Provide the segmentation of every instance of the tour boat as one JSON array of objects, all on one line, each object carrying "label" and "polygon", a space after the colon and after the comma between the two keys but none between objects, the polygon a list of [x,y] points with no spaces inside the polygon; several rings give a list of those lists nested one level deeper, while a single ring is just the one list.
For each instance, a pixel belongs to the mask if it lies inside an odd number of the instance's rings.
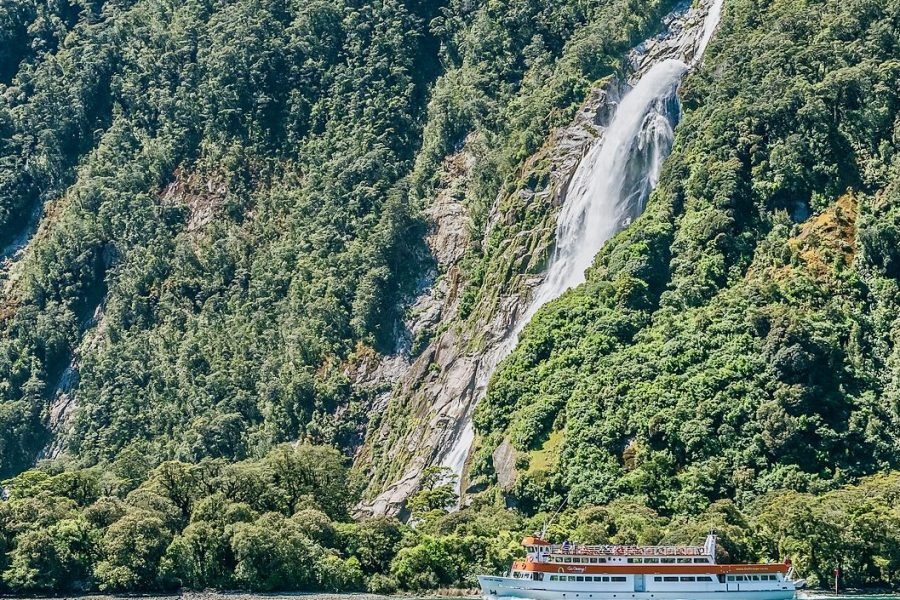
[{"label": "tour boat", "polygon": [[482,593],[489,599],[510,598],[527,598],[535,600],[714,600],[788,600],[794,598],[803,581],[794,579],[790,562],[754,564],[717,564],[715,558],[716,536],[710,533],[703,546],[653,546],[585,545],[572,543],[552,544],[537,536],[524,538],[522,543],[527,552],[525,560],[515,562],[506,576],[479,576]]}]

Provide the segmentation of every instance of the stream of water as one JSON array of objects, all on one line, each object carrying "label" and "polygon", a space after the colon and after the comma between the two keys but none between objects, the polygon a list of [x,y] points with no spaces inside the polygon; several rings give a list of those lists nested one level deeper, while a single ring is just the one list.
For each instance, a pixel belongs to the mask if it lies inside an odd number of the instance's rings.
[{"label": "stream of water", "polygon": [[[576,168],[557,221],[554,251],[542,283],[535,291],[525,311],[502,341],[489,350],[482,359],[476,384],[476,400],[482,399],[494,369],[513,349],[523,328],[543,305],[555,299],[567,290],[584,282],[586,271],[605,242],[642,213],[650,193],[656,185],[664,161],[671,149],[674,127],[680,116],[677,88],[689,68],[683,61],[672,58],[663,58],[653,65],[622,98],[609,125],[601,138],[590,147]],[[452,446],[441,461],[457,478],[457,492],[461,483],[464,468],[474,436],[471,414],[467,414]],[[696,42],[691,67],[699,63],[720,19],[723,0],[714,0],[695,35]]]}]

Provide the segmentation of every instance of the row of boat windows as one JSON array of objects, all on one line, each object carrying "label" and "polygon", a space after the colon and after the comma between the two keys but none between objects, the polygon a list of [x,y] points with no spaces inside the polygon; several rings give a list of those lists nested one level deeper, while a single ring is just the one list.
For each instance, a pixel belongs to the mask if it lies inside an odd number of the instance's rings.
[{"label": "row of boat windows", "polygon": [[627,581],[627,578],[623,576],[584,576],[562,575],[550,575],[550,581],[589,582],[623,582]]},{"label": "row of boat windows", "polygon": [[762,581],[777,581],[777,575],[727,575],[727,581],[732,582]]},{"label": "row of boat windows", "polygon": [[[708,558],[665,558],[649,557],[645,558],[637,557],[628,557],[627,563],[664,564],[672,564],[677,563],[682,564],[699,563],[708,564]],[[607,559],[603,557],[581,557],[549,556],[549,562],[556,563],[570,563],[597,564],[606,563]]]},{"label": "row of boat windows", "polygon": [[655,576],[653,581],[660,582],[676,582],[678,581],[683,582],[712,582],[713,578],[710,576]]}]

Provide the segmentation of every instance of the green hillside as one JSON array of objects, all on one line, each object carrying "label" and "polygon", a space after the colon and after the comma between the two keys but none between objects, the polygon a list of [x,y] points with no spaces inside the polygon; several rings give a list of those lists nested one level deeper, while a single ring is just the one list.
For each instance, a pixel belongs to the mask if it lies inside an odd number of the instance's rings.
[{"label": "green hillside", "polygon": [[[553,129],[571,124],[590,93],[628,73],[628,50],[663,30],[663,17],[678,3],[668,0],[51,0],[0,1],[0,595],[202,589],[395,592],[474,586],[476,574],[503,571],[519,553],[519,536],[534,531],[565,501],[549,535],[592,543],[694,543],[716,528],[721,560],[785,560],[818,587],[840,563],[848,585],[900,588],[900,147],[900,0],[729,0],[707,54],[678,90],[683,112],[670,156],[644,213],[602,248],[584,284],[542,307],[493,376],[474,417],[476,442],[465,476],[465,507],[457,511],[452,477],[428,467],[401,515],[354,521],[354,506],[400,477],[416,449],[403,446],[421,418],[390,394],[400,377],[374,376],[399,364],[415,389],[443,366],[427,362],[416,380],[416,359],[441,333],[470,330],[544,265],[558,204],[550,192]],[[408,327],[416,298],[448,276],[427,243],[434,224],[427,216],[455,161],[472,163],[449,194],[463,212],[467,236],[447,303],[456,308],[413,336]],[[477,335],[466,358],[480,358]]]},{"label": "green hillside", "polygon": [[[10,475],[28,466],[53,436],[48,409],[72,360],[79,376],[73,392],[78,408],[65,438],[69,453],[90,462],[110,460],[131,444],[159,459],[260,456],[278,442],[301,438],[348,448],[358,443],[372,392],[350,384],[346,363],[370,351],[394,351],[403,309],[431,260],[421,242],[425,227],[420,212],[441,157],[475,129],[487,138],[482,177],[467,202],[479,223],[506,172],[535,148],[560,109],[572,110],[591,82],[623,60],[624,51],[658,24],[662,4],[615,1],[557,3],[379,2],[196,2],[50,3],[9,0],[0,5],[0,19],[11,50],[0,93],[0,242],[4,245],[29,232],[30,215],[41,210],[40,226],[21,257],[4,267],[0,319],[0,474]],[[549,71],[577,31],[576,51],[549,87],[531,81]]]},{"label": "green hillside", "polygon": [[[733,2],[728,8],[702,71],[687,80],[682,93],[687,112],[661,182],[642,218],[602,249],[585,284],[543,309],[527,327],[513,355],[499,368],[475,421],[484,439],[476,469],[487,482],[494,476],[489,453],[505,438],[515,446],[524,471],[511,493],[525,507],[550,509],[569,493],[578,505],[631,497],[665,512],[696,513],[718,498],[746,501],[777,488],[819,492],[898,464],[897,353],[898,309],[897,215],[900,208],[900,165],[895,152],[900,136],[896,82],[900,70],[897,19],[900,7],[891,3]],[[529,468],[532,462],[548,463],[538,452],[554,431],[565,437],[547,467]]]}]

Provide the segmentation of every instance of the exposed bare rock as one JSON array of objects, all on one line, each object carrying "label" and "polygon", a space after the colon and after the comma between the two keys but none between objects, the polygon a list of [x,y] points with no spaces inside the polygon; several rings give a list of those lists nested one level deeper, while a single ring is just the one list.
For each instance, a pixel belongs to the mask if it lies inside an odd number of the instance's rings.
[{"label": "exposed bare rock", "polygon": [[189,210],[186,226],[186,230],[191,233],[201,230],[213,220],[220,208],[224,205],[228,190],[227,182],[222,178],[217,176],[206,176],[193,172],[187,174],[179,168],[175,174],[175,179],[162,191],[161,200],[163,204],[175,205],[182,204],[187,206]]},{"label": "exposed bare rock", "polygon": [[504,439],[502,443],[495,449],[492,455],[494,469],[497,475],[497,479],[500,486],[505,489],[509,488],[515,483],[517,476],[515,465],[516,457],[515,451],[508,439]]},{"label": "exposed bare rock", "polygon": [[[422,210],[430,226],[425,240],[431,255],[432,266],[423,276],[419,285],[420,292],[408,308],[400,346],[395,354],[380,357],[373,352],[357,352],[345,371],[357,388],[373,390],[376,394],[370,409],[373,415],[384,414],[394,389],[403,382],[414,382],[418,385],[434,384],[429,377],[434,371],[428,369],[438,355],[440,345],[429,345],[439,325],[455,318],[458,308],[460,277],[459,263],[470,245],[470,218],[460,200],[475,158],[465,148],[446,158],[442,166],[442,176],[433,201]],[[371,440],[376,447],[387,443],[387,438]],[[383,430],[374,435],[388,435],[388,430]],[[416,476],[412,481],[414,486],[419,482]],[[416,473],[425,467],[419,466]],[[398,508],[386,512],[397,512]]]},{"label": "exposed bare rock", "polygon": [[77,397],[75,390],[78,384],[80,375],[79,370],[80,364],[79,357],[96,352],[105,330],[104,313],[102,303],[95,310],[85,324],[85,333],[82,343],[69,364],[63,371],[52,393],[51,399],[47,409],[47,422],[51,437],[49,445],[43,449],[38,458],[56,458],[65,452],[67,441],[67,430],[77,407]]},{"label": "exposed bare rock", "polygon": [[[379,420],[378,429],[368,433],[366,444],[357,455],[357,468],[373,473],[369,492],[376,491],[371,500],[357,506],[358,514],[402,514],[407,497],[416,491],[422,470],[429,465],[439,464],[461,434],[478,400],[483,396],[490,375],[510,340],[511,331],[520,313],[525,310],[530,293],[542,282],[541,268],[550,252],[556,211],[563,201],[568,183],[586,148],[600,135],[612,112],[608,107],[620,98],[619,82],[612,79],[593,91],[571,125],[555,130],[545,146],[524,164],[523,180],[531,173],[545,173],[544,184],[535,189],[525,186],[516,191],[517,201],[508,205],[498,198],[489,215],[483,245],[497,225],[520,222],[530,203],[542,204],[545,215],[534,228],[520,231],[508,245],[499,260],[507,265],[503,270],[506,281],[486,281],[483,288],[498,290],[496,296],[483,296],[470,317],[464,321],[454,320],[457,315],[456,290],[464,276],[449,269],[435,285],[435,295],[425,299],[427,323],[444,324],[444,331],[423,350],[394,388],[385,417]],[[433,250],[436,256],[462,257],[468,241],[460,227],[463,214],[458,204],[451,209],[443,187],[428,210],[429,215],[454,216],[453,224],[435,228],[441,242],[442,251]],[[435,310],[433,303],[437,297],[449,300],[447,309]]]}]

